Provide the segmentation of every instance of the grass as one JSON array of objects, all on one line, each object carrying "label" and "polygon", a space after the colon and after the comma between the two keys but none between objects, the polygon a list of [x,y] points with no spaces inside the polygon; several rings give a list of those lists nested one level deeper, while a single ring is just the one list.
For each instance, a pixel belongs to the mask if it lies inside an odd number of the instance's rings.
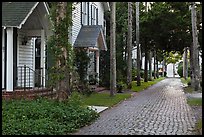
[{"label": "grass", "polygon": [[[189,98],[188,100],[187,98],[187,103],[191,106],[202,106],[202,98]],[[200,118],[196,123],[195,129],[198,130],[199,134],[201,133],[199,132],[202,128],[202,118]]]},{"label": "grass", "polygon": [[202,127],[202,119],[199,119],[197,123],[196,124],[197,129],[201,129]]},{"label": "grass", "polygon": [[189,87],[185,87],[184,89],[185,93],[193,93],[194,90],[193,87],[187,86]]},{"label": "grass", "polygon": [[188,100],[187,98],[187,103],[192,106],[202,106],[202,98],[189,98]]},{"label": "grass", "polygon": [[[82,101],[83,101],[85,105],[90,105],[103,106],[110,107],[122,101],[131,97],[131,93],[120,93],[122,94],[118,93],[114,95],[116,96],[113,97],[110,97],[110,93],[94,93],[89,96],[84,96],[82,97]],[[161,77],[152,81],[148,81],[148,82],[141,81],[141,86],[136,86],[136,81],[133,81],[132,84],[132,89],[130,89],[136,92],[141,91],[160,81],[164,79],[164,77]]]},{"label": "grass", "polygon": [[157,79],[153,79],[152,81],[144,82],[142,79],[141,84],[141,86],[137,86],[136,83],[136,81],[134,81],[132,82],[132,86],[131,90],[135,92],[138,92],[143,90],[153,85],[154,84],[155,84],[164,79],[166,79],[164,77],[160,77]]},{"label": "grass", "polygon": [[89,96],[83,96],[82,101],[83,101],[85,105],[89,105],[104,106],[110,107],[120,102],[121,101],[131,97],[131,95],[132,94],[128,93],[115,94],[115,96],[111,97],[110,98],[110,93],[94,93]]}]

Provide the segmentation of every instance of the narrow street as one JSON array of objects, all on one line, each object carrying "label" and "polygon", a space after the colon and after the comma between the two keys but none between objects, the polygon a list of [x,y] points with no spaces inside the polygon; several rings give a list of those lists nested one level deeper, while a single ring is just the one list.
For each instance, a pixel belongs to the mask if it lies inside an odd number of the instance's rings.
[{"label": "narrow street", "polygon": [[195,118],[191,109],[189,105],[187,104],[185,95],[182,88],[182,84],[179,78],[167,78],[143,91],[140,92],[135,96],[123,102],[116,106],[105,111],[101,113],[99,118],[89,126],[84,127],[74,134],[89,135],[191,135],[196,134],[192,131],[195,125]]}]

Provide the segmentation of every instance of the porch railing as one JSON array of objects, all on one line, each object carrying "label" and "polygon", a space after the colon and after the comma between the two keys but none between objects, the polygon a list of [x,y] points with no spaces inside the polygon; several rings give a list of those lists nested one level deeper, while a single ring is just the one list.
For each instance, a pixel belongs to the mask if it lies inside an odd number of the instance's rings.
[{"label": "porch railing", "polygon": [[17,83],[17,87],[14,89],[24,89],[24,92],[27,88],[29,90],[33,88],[37,88],[37,89],[45,87],[46,85],[47,80],[46,75],[44,77],[44,73],[43,68],[38,69],[34,70],[31,68],[25,65],[23,66],[18,66],[17,73],[17,78],[18,76]]}]

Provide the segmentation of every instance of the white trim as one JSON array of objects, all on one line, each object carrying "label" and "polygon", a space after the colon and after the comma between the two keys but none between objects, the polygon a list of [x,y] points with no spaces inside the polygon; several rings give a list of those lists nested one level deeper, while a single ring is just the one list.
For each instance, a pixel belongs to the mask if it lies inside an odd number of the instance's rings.
[{"label": "white trim", "polygon": [[103,31],[104,30],[100,29],[100,34],[102,38],[103,43],[105,51],[107,51],[107,47],[103,33]]},{"label": "white trim", "polygon": [[[43,30],[41,30],[41,66],[43,74],[42,77],[45,78],[45,31]],[[42,84],[44,88],[45,84],[45,79],[41,80],[44,82]]]},{"label": "white trim", "polygon": [[[19,47],[20,43],[19,34],[19,29],[17,29],[17,76],[18,78],[18,73],[19,59]],[[17,81],[17,87],[18,85],[18,79]]]},{"label": "white trim", "polygon": [[[33,69],[35,72],[35,45],[36,43],[35,42],[37,38],[35,38],[37,37],[33,38]],[[34,81],[33,79],[34,83],[33,81],[34,84],[32,85],[35,85],[35,74],[33,77]]]},{"label": "white trim", "polygon": [[6,60],[7,58],[6,65],[6,70],[7,68],[6,73],[6,91],[13,91],[13,28],[7,28],[7,55]]},{"label": "white trim", "polygon": [[44,5],[48,15],[50,14],[48,8],[47,4],[45,3],[47,2],[43,2]]},{"label": "white trim", "polygon": [[5,30],[6,29],[2,28],[2,88],[6,88],[4,87],[5,81],[4,82],[5,79]]},{"label": "white trim", "polygon": [[30,11],[21,23],[17,28],[19,28],[20,29],[24,23],[25,23],[28,18],[32,13],[39,3],[38,1],[31,9]]},{"label": "white trim", "polygon": [[[36,43],[35,42],[37,38],[38,37],[34,37],[33,40],[33,69],[35,72],[35,49]],[[35,87],[35,74],[33,74],[33,87]]]}]

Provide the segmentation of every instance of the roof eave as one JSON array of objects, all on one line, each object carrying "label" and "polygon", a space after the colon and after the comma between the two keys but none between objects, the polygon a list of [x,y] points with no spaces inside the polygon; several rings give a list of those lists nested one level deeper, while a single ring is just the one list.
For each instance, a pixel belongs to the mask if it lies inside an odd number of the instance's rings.
[{"label": "roof eave", "polygon": [[39,3],[40,2],[36,2],[36,4],[32,7],[30,11],[26,16],[24,19],[17,28],[19,28],[20,29],[24,23],[25,23],[28,18],[32,13]]}]

